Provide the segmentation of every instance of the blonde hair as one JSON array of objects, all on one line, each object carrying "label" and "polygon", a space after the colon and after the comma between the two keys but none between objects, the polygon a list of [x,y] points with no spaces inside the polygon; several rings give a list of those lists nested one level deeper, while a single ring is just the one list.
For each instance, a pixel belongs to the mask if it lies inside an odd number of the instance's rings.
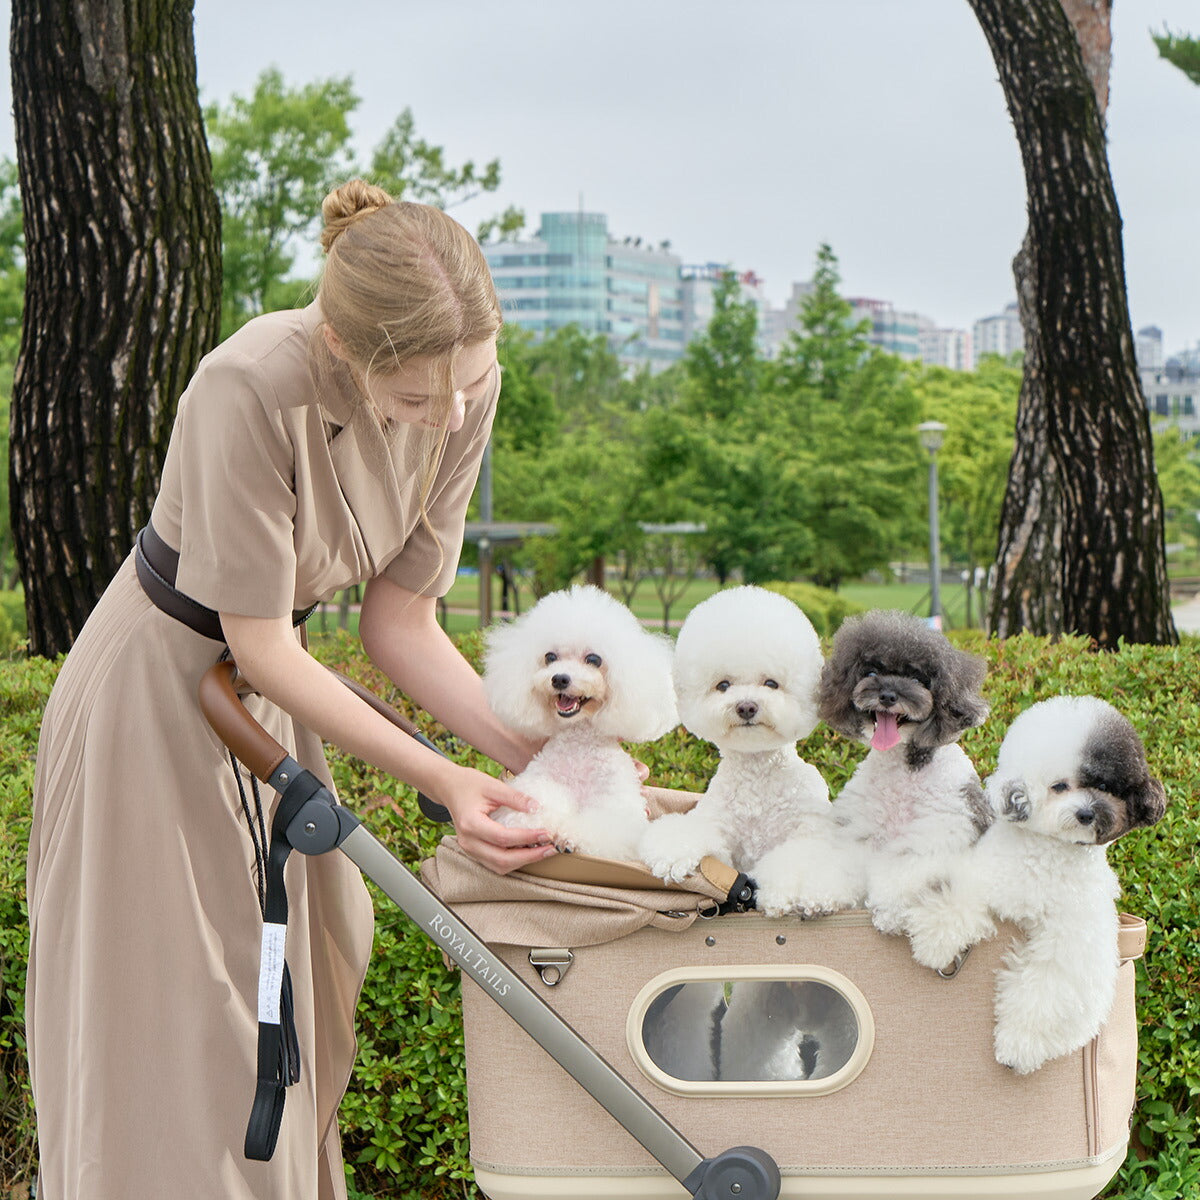
[{"label": "blonde hair", "polygon": [[[422,523],[433,533],[425,505],[448,439],[444,420],[453,401],[453,363],[458,350],[496,335],[502,323],[501,310],[487,262],[477,241],[466,229],[436,207],[395,200],[385,191],[357,178],[331,191],[322,202],[323,229],[319,240],[327,257],[318,293],[325,323],[335,336],[341,358],[358,379],[362,406],[374,416],[376,428],[386,428],[386,420],[372,407],[370,380],[375,373],[392,374],[415,356],[433,359],[431,424],[435,426],[421,453],[420,511]],[[318,329],[311,346],[318,380],[336,367],[322,329]]]}]

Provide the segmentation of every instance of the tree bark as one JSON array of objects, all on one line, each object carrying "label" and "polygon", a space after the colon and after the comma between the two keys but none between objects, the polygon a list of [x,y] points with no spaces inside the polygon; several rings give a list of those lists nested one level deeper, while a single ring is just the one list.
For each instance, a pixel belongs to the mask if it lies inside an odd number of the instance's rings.
[{"label": "tree bark", "polygon": [[1017,439],[1002,515],[990,625],[1001,637],[1025,628],[1041,634],[1081,633],[1107,648],[1120,640],[1164,644],[1177,641],[1169,606],[1161,497],[1155,472],[1149,419],[1136,367],[1126,294],[1120,219],[1106,154],[1103,114],[1107,99],[1109,10],[1105,0],[968,0],[992,49],[1022,154],[1028,192],[1029,228],[1014,266],[1027,355],[1017,421]]},{"label": "tree bark", "polygon": [[31,652],[50,655],[66,650],[129,550],[156,494],[178,396],[204,353],[218,338],[220,308],[220,220],[198,98],[190,0],[13,0],[10,44],[16,141],[25,224],[27,275],[22,347],[14,376],[10,457],[10,512],[27,609]]}]

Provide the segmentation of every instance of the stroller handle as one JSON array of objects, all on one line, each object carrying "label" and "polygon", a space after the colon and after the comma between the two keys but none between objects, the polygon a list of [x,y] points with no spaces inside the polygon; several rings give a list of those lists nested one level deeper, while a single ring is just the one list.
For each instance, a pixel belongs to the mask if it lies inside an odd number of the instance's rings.
[{"label": "stroller handle", "polygon": [[[232,658],[216,664],[202,675],[198,691],[200,707],[208,722],[226,744],[257,778],[266,782],[289,754],[247,711],[238,694],[238,684],[243,681]],[[416,725],[371,691],[347,676],[331,669],[331,673],[351,691],[392,724],[427,748],[444,757],[443,751],[422,733]],[[423,793],[418,793],[419,808],[428,819],[443,823],[451,821],[449,810]]]},{"label": "stroller handle", "polygon": [[214,665],[202,676],[198,690],[199,703],[204,716],[226,745],[258,779],[268,781],[284,759],[288,757],[288,751],[275,740],[247,710],[237,694],[236,682],[240,677],[235,663],[228,659]]}]

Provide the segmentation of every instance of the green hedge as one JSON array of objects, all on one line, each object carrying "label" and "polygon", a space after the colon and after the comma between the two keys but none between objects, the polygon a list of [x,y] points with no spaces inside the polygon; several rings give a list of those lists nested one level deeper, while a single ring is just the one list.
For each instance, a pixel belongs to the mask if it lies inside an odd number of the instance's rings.
[{"label": "green hedge", "polygon": [[[1200,1091],[1200,872],[1196,854],[1200,833],[1193,797],[1200,793],[1200,641],[1189,638],[1181,648],[1126,647],[1110,655],[1093,654],[1081,640],[1048,641],[1025,636],[989,643],[981,635],[963,634],[954,640],[987,656],[991,664],[986,690],[994,711],[983,727],[968,732],[963,743],[984,775],[992,769],[1004,729],[1017,713],[1036,700],[1064,692],[1102,694],[1129,716],[1145,738],[1150,761],[1168,788],[1169,808],[1163,823],[1117,842],[1109,855],[1125,886],[1122,906],[1150,923],[1149,948],[1138,970],[1140,1064],[1133,1150],[1107,1196],[1141,1200],[1174,1200],[1200,1194],[1196,1098]],[[361,1053],[340,1115],[354,1198],[417,1197],[427,1200],[476,1197],[468,1166],[464,1067],[457,977],[388,900],[378,902],[375,953],[358,1012]],[[33,1158],[32,1123],[22,1041],[22,997],[27,932],[23,890],[29,795],[39,713],[56,670],[54,663],[0,662],[0,1167],[0,1198],[28,1176]],[[411,791],[335,753],[330,760],[340,792],[392,849],[413,866],[434,849],[438,831],[419,819]],[[712,749],[677,730],[655,744],[636,748],[663,785],[699,789],[717,764]],[[822,727],[801,748],[838,792],[864,751]],[[315,648],[319,657],[390,697],[390,690],[347,636],[325,639]],[[447,750],[464,761],[487,765],[443,732],[426,725]],[[478,659],[478,635],[462,639],[469,657]]]},{"label": "green hedge", "polygon": [[866,611],[865,607],[848,599],[841,593],[804,582],[772,582],[764,585],[767,589],[783,595],[798,605],[809,618],[817,633],[823,638],[831,637],[845,619],[849,616]]}]

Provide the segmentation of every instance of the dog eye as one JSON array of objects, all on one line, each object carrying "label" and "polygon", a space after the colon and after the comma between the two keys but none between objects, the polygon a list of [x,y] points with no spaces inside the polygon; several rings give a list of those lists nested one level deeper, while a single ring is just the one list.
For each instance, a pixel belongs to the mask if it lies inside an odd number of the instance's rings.
[{"label": "dog eye", "polygon": [[559,656],[553,652],[546,652],[544,660],[545,664],[549,665],[557,661]]},{"label": "dog eye", "polygon": [[586,664],[595,668],[599,668],[602,664],[601,656],[594,653],[590,653],[585,657],[584,661]]},{"label": "dog eye", "polygon": [[728,680],[723,680],[716,685],[716,690],[721,693],[723,693],[727,691],[731,685]]},{"label": "dog eye", "polygon": [[778,689],[779,685],[774,679],[766,679],[764,682],[764,686],[768,688],[774,689]]},{"label": "dog eye", "polygon": [[1058,781],[1051,785],[1050,790],[1056,793],[1063,793],[1070,790],[1070,784],[1066,781]]}]

